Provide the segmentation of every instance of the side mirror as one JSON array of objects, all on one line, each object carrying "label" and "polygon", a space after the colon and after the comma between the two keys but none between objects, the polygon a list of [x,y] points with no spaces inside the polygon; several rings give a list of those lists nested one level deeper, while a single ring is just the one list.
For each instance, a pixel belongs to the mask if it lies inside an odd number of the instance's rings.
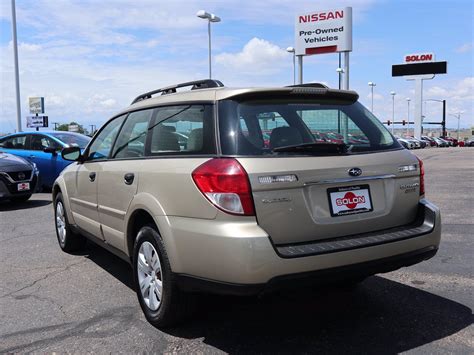
[{"label": "side mirror", "polygon": [[51,147],[46,147],[42,150],[46,153],[50,153],[54,155],[58,154],[57,153],[55,148],[50,146]]},{"label": "side mirror", "polygon": [[66,147],[62,149],[61,154],[62,158],[69,161],[79,161],[81,157],[81,150],[79,147],[73,146],[71,147]]}]

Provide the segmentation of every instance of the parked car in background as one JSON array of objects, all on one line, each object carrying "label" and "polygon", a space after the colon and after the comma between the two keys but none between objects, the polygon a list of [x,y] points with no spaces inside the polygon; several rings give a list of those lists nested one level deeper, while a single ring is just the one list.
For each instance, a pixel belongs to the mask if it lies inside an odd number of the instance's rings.
[{"label": "parked car in background", "polygon": [[434,137],[433,139],[434,139],[438,147],[449,147],[449,143],[448,142],[443,140],[444,139]]},{"label": "parked car in background", "polygon": [[404,139],[406,139],[408,141],[412,142],[414,146],[414,149],[417,149],[421,148],[421,143],[417,140],[411,137],[404,137]]},{"label": "parked car in background", "polygon": [[408,138],[418,143],[419,144],[419,148],[424,148],[428,145],[427,144],[424,140],[420,139],[411,136]]},{"label": "parked car in background", "polygon": [[433,138],[427,136],[423,136],[422,135],[421,140],[424,140],[429,146],[433,147],[437,146],[437,145]]},{"label": "parked car in background", "polygon": [[414,142],[411,141],[404,138],[398,137],[396,137],[397,140],[404,148],[409,149],[414,149],[415,147],[415,146]]},{"label": "parked car in background", "polygon": [[464,142],[464,146],[474,147],[474,137],[472,137]]},{"label": "parked car in background", "polygon": [[35,164],[25,159],[5,152],[0,150],[0,201],[6,200],[10,200],[13,202],[22,202],[29,199],[36,188],[38,180],[38,170]]},{"label": "parked car in background", "polygon": [[440,138],[448,142],[450,146],[454,146],[454,147],[458,146],[458,140],[456,138],[450,137],[441,136]]},{"label": "parked car in background", "polygon": [[65,147],[75,146],[84,149],[91,138],[78,133],[58,131],[46,132],[41,131],[39,132],[24,132],[8,135],[0,138],[0,149],[4,151],[21,157],[35,163],[41,175],[40,187],[51,188],[55,180],[59,174],[70,162],[62,158],[60,152]]}]

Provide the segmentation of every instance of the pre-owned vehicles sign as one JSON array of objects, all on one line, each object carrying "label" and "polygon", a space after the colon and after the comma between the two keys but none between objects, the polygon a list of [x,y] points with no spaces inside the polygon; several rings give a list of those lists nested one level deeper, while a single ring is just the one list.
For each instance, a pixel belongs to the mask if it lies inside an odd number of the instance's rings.
[{"label": "pre-owned vehicles sign", "polygon": [[295,31],[295,55],[306,55],[335,52],[352,51],[352,7],[347,7],[342,9],[329,10],[300,14],[296,16]]}]

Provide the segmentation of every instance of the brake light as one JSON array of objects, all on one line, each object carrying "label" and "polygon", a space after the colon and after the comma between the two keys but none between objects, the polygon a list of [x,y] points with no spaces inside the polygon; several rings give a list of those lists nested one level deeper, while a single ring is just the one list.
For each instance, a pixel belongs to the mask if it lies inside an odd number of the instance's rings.
[{"label": "brake light", "polygon": [[210,202],[217,207],[227,213],[250,216],[254,216],[255,212],[248,175],[244,169],[237,160],[230,158],[215,158],[207,161],[195,169],[192,173],[192,177],[197,187]]},{"label": "brake light", "polygon": [[419,163],[420,173],[420,196],[425,194],[424,173],[425,175],[423,162],[421,159],[417,158]]}]

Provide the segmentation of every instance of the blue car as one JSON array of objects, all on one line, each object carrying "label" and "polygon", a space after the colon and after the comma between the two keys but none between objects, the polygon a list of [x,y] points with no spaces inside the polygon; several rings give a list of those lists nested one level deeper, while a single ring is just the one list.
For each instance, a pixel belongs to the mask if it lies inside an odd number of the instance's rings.
[{"label": "blue car", "polygon": [[72,162],[63,160],[60,153],[64,147],[73,146],[78,146],[83,150],[91,139],[84,135],[76,133],[60,131],[44,132],[39,132],[24,132],[8,135],[0,138],[0,150],[22,157],[36,164],[40,174],[40,187],[51,188],[55,180],[61,171]]}]

